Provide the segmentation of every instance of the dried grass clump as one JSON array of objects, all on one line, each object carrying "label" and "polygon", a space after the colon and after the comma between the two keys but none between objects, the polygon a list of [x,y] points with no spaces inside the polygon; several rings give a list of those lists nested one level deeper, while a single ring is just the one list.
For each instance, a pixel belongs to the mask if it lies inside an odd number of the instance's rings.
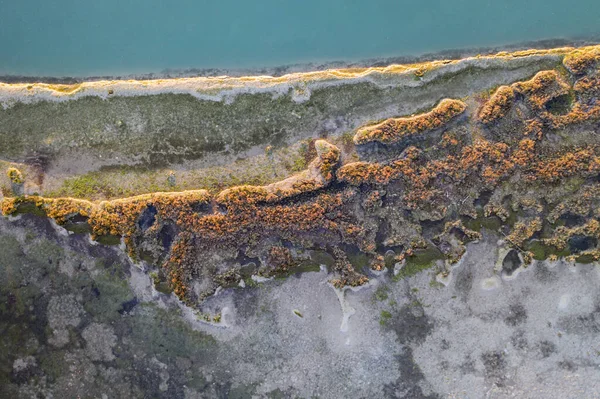
[{"label": "dried grass clump", "polygon": [[24,183],[24,179],[22,174],[21,171],[13,167],[11,167],[7,169],[7,175],[10,180],[13,184],[22,184]]}]

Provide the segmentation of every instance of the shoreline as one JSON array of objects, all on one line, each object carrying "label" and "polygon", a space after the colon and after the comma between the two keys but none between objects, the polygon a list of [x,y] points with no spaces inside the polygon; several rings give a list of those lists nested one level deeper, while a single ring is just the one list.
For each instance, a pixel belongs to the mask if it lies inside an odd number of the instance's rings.
[{"label": "shoreline", "polygon": [[332,69],[382,68],[394,65],[402,65],[424,63],[439,60],[460,60],[480,55],[485,56],[494,55],[501,52],[517,52],[531,49],[544,50],[565,47],[582,47],[600,44],[600,34],[596,35],[577,37],[568,39],[558,38],[531,41],[495,46],[444,50],[415,55],[369,58],[351,61],[308,62],[269,67],[227,68],[199,68],[167,69],[154,73],[81,76],[37,76],[8,74],[0,75],[0,84],[18,84],[37,83],[70,85],[88,82],[111,81],[173,79],[203,77],[221,77],[225,76],[235,78],[250,76],[261,76],[280,77],[291,74],[315,72]]},{"label": "shoreline", "polygon": [[117,97],[133,97],[166,94],[186,94],[201,100],[231,104],[239,94],[269,94],[274,97],[289,95],[294,103],[304,103],[310,99],[313,91],[324,88],[350,84],[368,83],[380,87],[419,87],[438,79],[473,68],[482,70],[511,69],[545,60],[556,62],[567,54],[582,49],[598,48],[598,44],[590,46],[571,47],[529,48],[524,50],[506,51],[455,59],[443,58],[417,63],[391,64],[387,66],[349,67],[338,69],[327,69],[305,72],[291,72],[282,76],[260,75],[247,75],[238,77],[225,75],[213,76],[158,78],[150,80],[127,79],[97,80],[70,84],[34,83],[0,83],[0,105],[5,109],[10,108],[18,103],[30,104],[42,101],[59,102],[75,100],[86,97],[96,97],[104,100]]}]

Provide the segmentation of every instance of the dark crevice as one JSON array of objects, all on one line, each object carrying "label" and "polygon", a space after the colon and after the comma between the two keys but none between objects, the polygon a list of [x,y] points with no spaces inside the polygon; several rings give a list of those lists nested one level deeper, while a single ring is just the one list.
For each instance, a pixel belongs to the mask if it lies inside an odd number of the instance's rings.
[{"label": "dark crevice", "polygon": [[156,219],[157,211],[156,207],[152,205],[148,205],[141,214],[138,220],[138,226],[142,232],[147,230],[149,228],[155,223]]}]

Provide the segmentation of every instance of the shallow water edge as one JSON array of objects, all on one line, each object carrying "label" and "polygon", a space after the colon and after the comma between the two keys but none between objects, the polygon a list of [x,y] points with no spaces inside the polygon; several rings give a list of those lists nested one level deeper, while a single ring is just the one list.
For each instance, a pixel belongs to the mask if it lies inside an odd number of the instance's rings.
[{"label": "shallow water edge", "polygon": [[489,55],[504,51],[510,52],[531,49],[550,49],[560,47],[580,47],[600,44],[600,33],[597,35],[572,37],[574,38],[554,38],[487,47],[470,47],[459,49],[452,49],[415,55],[404,55],[393,57],[372,58],[350,61],[337,61],[290,64],[273,67],[241,68],[202,68],[180,69],[166,69],[153,73],[139,74],[81,76],[38,76],[11,74],[0,75],[0,83],[38,83],[61,84],[72,84],[102,80],[145,80],[196,77],[214,77],[223,76],[236,77],[265,75],[275,77],[279,77],[287,74],[320,71],[328,69],[362,68],[371,67],[384,67],[395,64],[408,64],[426,62],[442,59],[457,60],[478,55]]}]

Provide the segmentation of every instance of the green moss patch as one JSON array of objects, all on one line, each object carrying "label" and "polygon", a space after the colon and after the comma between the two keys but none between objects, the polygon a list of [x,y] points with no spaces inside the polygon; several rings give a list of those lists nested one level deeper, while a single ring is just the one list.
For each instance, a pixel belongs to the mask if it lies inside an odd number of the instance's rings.
[{"label": "green moss patch", "polygon": [[439,260],[444,259],[444,255],[436,248],[431,246],[422,250],[415,250],[413,255],[408,257],[404,266],[394,278],[397,281],[401,279],[413,276],[434,266],[436,261]]}]

